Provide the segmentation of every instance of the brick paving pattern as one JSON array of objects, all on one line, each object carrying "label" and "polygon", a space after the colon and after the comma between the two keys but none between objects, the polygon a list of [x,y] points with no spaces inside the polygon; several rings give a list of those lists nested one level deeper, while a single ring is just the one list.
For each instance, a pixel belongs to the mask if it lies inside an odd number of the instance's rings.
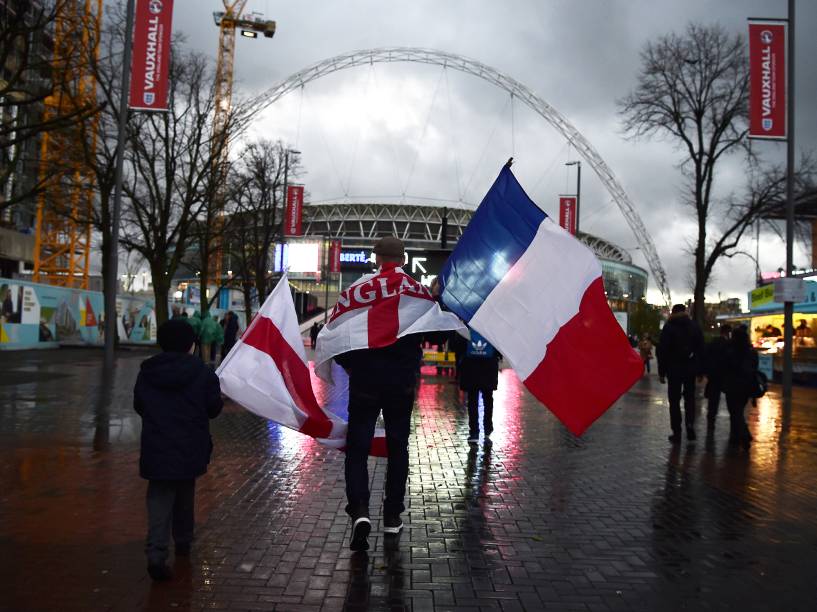
[{"label": "brick paving pattern", "polygon": [[414,414],[406,528],[398,540],[383,538],[379,514],[386,463],[371,458],[373,527],[369,554],[351,554],[344,504],[343,455],[230,405],[212,426],[216,451],[209,472],[197,485],[197,539],[190,559],[175,559],[173,582],[154,585],[146,575],[143,555],[145,483],[137,474],[139,419],[131,410],[130,393],[144,351],[124,352],[114,372],[104,372],[97,350],[66,350],[0,354],[0,609],[12,611],[181,610],[459,610],[817,610],[817,391],[797,387],[792,414],[784,415],[776,386],[747,413],[755,442],[748,452],[727,447],[728,416],[723,406],[714,437],[706,438],[704,418],[699,419],[697,443],[670,446],[665,390],[654,377],[645,377],[581,439],[572,436],[526,392],[510,369],[504,371],[496,394],[493,441],[467,445],[467,416],[456,388],[447,377],[423,377]]}]

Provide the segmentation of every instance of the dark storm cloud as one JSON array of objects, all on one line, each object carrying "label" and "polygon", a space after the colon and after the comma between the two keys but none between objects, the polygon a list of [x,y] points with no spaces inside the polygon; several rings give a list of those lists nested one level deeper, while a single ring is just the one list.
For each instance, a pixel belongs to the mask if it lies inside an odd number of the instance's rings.
[{"label": "dark storm cloud", "polygon": [[[597,149],[628,192],[654,240],[675,294],[688,294],[689,259],[683,252],[694,230],[690,210],[681,204],[682,177],[677,165],[683,157],[667,142],[625,140],[615,102],[633,88],[640,64],[639,53],[646,42],[670,31],[681,31],[688,22],[719,23],[729,30],[744,33],[748,16],[781,17],[786,4],[777,0],[619,0],[394,2],[307,0],[285,2],[249,0],[248,10],[259,10],[279,23],[275,39],[238,40],[236,56],[237,91],[261,91],[313,62],[355,49],[391,46],[429,47],[465,55],[500,70],[528,86],[569,119]],[[511,148],[509,107],[500,92],[478,79],[449,71],[446,94],[439,93],[434,114],[425,118],[441,69],[403,65],[374,68],[380,90],[412,103],[411,109],[394,105],[395,121],[377,115],[364,127],[351,128],[357,111],[347,105],[366,87],[366,68],[351,70],[307,85],[307,104],[284,100],[266,113],[258,131],[269,137],[299,138],[310,190],[315,198],[333,197],[349,183],[351,193],[367,194],[389,188],[396,196],[404,186],[412,161],[416,159],[412,189],[457,198],[469,182],[468,199],[477,202]],[[546,201],[565,188],[567,176],[561,159],[556,159],[550,172],[542,174],[550,160],[570,154],[561,138],[531,111],[514,106],[519,179]],[[817,3],[798,1],[797,148],[817,149],[817,119],[812,111],[817,69],[813,61],[817,45],[810,34],[817,25]],[[585,228],[633,250],[634,261],[646,265],[629,228],[589,166],[582,174]],[[221,8],[221,2],[177,0],[174,28],[188,33],[188,45],[214,57],[217,35],[210,11]],[[721,265],[711,294],[742,295],[754,276],[749,260],[734,260]],[[719,173],[721,193],[739,190],[743,179],[739,159],[732,159]],[[771,235],[763,242],[763,266],[777,269],[783,249]],[[782,160],[783,145],[761,143],[763,155],[771,160]],[[307,105],[311,114],[294,127]],[[429,127],[424,138],[419,133],[427,122]],[[488,133],[500,124],[492,140]],[[449,120],[448,99],[454,110]],[[459,162],[459,181],[454,177]]]}]

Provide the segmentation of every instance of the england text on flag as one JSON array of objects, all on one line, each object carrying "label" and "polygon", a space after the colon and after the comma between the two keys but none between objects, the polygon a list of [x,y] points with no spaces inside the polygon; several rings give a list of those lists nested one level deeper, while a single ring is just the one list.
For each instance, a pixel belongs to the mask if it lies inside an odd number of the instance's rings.
[{"label": "england text on flag", "polygon": [[331,380],[330,362],[333,357],[352,350],[384,347],[394,343],[397,339],[410,334],[450,330],[465,331],[465,325],[452,313],[442,311],[427,288],[406,274],[398,265],[386,263],[377,273],[364,276],[341,293],[326,326],[322,329],[318,338],[316,358],[316,372],[322,379]]},{"label": "england text on flag", "polygon": [[623,394],[641,376],[643,364],[631,346],[607,304],[599,262],[590,250],[549,218],[526,194],[507,165],[484,198],[441,273],[442,300],[448,307],[493,344],[508,360],[528,389],[578,436]]},{"label": "england text on flag", "polygon": [[[313,392],[308,364],[298,325],[296,313],[286,276],[283,276],[246,331],[221,364],[217,371],[223,393],[248,410],[282,425],[314,437],[323,444],[341,450],[345,447],[347,422],[319,405]],[[377,433],[372,443],[371,455],[385,456],[386,450],[383,431]]]}]

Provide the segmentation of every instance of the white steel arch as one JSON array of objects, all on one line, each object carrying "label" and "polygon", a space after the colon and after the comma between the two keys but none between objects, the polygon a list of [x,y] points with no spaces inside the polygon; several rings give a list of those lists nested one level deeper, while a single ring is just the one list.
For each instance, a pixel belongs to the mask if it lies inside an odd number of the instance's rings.
[{"label": "white steel arch", "polygon": [[606,188],[624,216],[645,256],[656,283],[667,305],[671,304],[670,292],[665,273],[654,244],[633,204],[613,173],[595,149],[563,115],[523,84],[497,70],[472,59],[446,52],[419,48],[394,47],[354,51],[323,60],[293,74],[253,99],[250,107],[257,112],[273,104],[283,96],[319,78],[344,69],[377,63],[413,62],[448,67],[480,78],[504,90],[524,103],[548,122],[569,142],[575,147],[579,154],[592,168]]}]

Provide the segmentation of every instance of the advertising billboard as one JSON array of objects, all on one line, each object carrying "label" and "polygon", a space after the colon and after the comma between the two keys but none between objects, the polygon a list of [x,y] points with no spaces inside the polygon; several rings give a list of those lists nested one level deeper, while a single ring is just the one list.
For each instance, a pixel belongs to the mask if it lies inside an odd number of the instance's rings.
[{"label": "advertising billboard", "polygon": [[137,0],[134,17],[134,24],[129,102],[129,108],[136,110],[153,111],[168,111],[168,85],[170,65],[170,44],[171,40],[173,0]]},{"label": "advertising billboard", "polygon": [[574,235],[576,234],[576,210],[577,198],[574,196],[559,196],[559,225],[570,233]]},{"label": "advertising billboard", "polygon": [[310,241],[312,242],[288,242],[284,244],[277,244],[275,248],[275,271],[280,272],[287,271],[291,274],[318,274],[321,270],[321,242]]},{"label": "advertising billboard", "polygon": [[302,221],[303,207],[304,187],[301,185],[290,185],[287,190],[287,194],[285,218],[285,234],[289,236],[302,236]]},{"label": "advertising billboard", "polygon": [[750,138],[783,140],[787,138],[787,72],[786,68],[787,30],[787,22],[780,20],[767,20],[751,19],[749,23],[749,48],[750,88],[749,109],[750,115],[749,134]]}]

